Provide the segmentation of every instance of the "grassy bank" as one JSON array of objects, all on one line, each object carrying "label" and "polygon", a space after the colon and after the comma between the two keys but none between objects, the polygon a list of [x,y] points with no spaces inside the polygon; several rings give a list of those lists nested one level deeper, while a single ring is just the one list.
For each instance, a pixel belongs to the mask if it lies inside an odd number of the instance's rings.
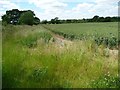
[{"label": "grassy bank", "polygon": [[36,26],[15,26],[10,25],[3,27],[3,39],[2,44],[3,52],[2,50],[3,56],[2,54],[3,60],[3,88],[10,87],[17,87],[32,88],[37,87],[37,88],[41,87],[48,88],[46,87],[53,88],[55,87],[60,88],[80,88],[111,87],[118,87],[118,76],[117,78],[118,72],[118,59],[117,55],[107,55],[104,45],[100,45],[100,46],[96,45],[93,41],[88,40],[84,41],[76,40],[70,42],[72,43],[66,43],[62,46],[54,41],[54,37],[44,28],[40,25]]}]

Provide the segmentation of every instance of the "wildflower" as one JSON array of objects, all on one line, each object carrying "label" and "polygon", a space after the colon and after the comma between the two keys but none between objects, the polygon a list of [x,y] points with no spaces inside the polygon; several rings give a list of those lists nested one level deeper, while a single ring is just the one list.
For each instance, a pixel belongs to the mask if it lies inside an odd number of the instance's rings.
[{"label": "wildflower", "polygon": [[107,80],[107,78],[104,79]]},{"label": "wildflower", "polygon": [[108,83],[105,84],[108,86]]},{"label": "wildflower", "polygon": [[110,77],[110,74],[108,74],[108,77]]}]

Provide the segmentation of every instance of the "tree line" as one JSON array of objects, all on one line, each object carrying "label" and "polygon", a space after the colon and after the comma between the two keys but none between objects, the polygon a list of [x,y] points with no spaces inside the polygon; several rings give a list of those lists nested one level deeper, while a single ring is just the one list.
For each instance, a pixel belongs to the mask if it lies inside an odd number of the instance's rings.
[{"label": "tree line", "polygon": [[45,20],[39,21],[41,20],[37,17],[35,15],[34,11],[28,10],[21,11],[17,9],[14,9],[6,11],[6,15],[5,13],[2,17],[2,22],[4,23],[18,25],[24,24],[29,25],[37,25],[41,23],[42,24],[57,24],[72,23],[80,23],[95,22],[116,22],[120,21],[120,17],[100,17],[96,15],[92,18],[88,19],[82,18],[84,19],[70,19],[62,20],[57,17],[54,17],[56,18],[50,20],[50,21]]},{"label": "tree line", "polygon": [[82,18],[84,19],[71,19],[61,20],[57,17],[54,17],[56,18],[49,20],[51,21],[44,20],[40,22],[43,24],[58,24],[71,23],[81,23],[94,22],[116,22],[120,21],[120,17],[100,17],[96,15],[92,18],[88,19]]}]

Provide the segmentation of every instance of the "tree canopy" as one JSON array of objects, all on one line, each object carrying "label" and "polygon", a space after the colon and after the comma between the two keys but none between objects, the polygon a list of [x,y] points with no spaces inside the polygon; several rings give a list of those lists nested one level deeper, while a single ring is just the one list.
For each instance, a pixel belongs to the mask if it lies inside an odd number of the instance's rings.
[{"label": "tree canopy", "polygon": [[15,24],[13,25],[20,24],[24,24],[31,25],[35,24],[36,25],[40,23],[40,19],[39,18],[35,16],[34,12],[30,10],[19,11],[18,9],[14,9],[6,11],[6,14],[2,16],[2,22],[6,22],[8,24]]},{"label": "tree canopy", "polygon": [[33,16],[32,12],[28,11],[24,13],[20,16],[20,17],[18,21],[21,25],[22,24],[33,25],[34,23],[34,14]]}]

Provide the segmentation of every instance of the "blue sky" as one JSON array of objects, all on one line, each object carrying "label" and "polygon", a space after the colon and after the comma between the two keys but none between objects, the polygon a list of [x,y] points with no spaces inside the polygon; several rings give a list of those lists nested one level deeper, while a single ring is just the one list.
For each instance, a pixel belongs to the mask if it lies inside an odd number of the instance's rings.
[{"label": "blue sky", "polygon": [[35,12],[36,16],[40,18],[42,20],[46,20],[44,19],[50,20],[52,18],[56,17],[56,16],[60,18],[61,19],[73,19],[73,18],[77,19],[86,18],[90,18],[94,16],[94,15],[105,16],[117,16],[118,14],[118,1],[120,0],[0,0],[0,16],[4,15],[6,10],[14,9],[25,10],[33,10]]}]

